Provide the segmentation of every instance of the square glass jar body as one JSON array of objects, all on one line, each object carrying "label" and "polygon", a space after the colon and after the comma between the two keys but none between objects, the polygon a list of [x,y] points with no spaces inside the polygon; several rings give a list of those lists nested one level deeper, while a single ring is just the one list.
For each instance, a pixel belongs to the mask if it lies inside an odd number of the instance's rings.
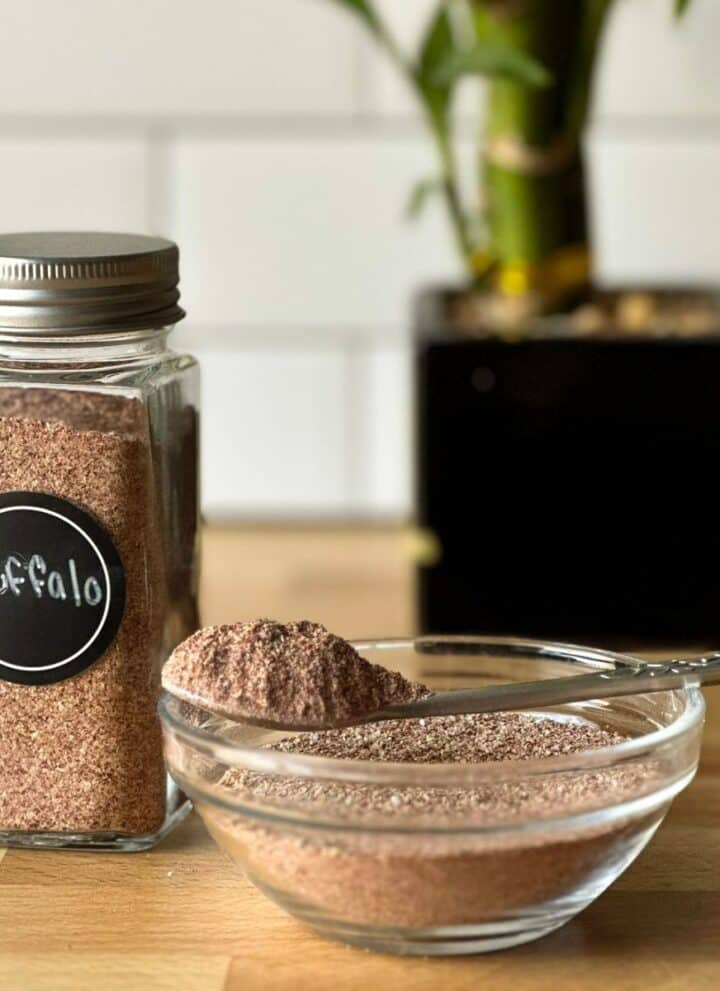
[{"label": "square glass jar body", "polygon": [[0,845],[137,850],[153,845],[188,812],[189,804],[165,776],[156,706],[161,664],[174,645],[197,628],[198,532],[198,368],[194,359],[168,348],[169,328],[121,330],[85,336],[34,335],[32,339],[0,330],[0,717]]}]

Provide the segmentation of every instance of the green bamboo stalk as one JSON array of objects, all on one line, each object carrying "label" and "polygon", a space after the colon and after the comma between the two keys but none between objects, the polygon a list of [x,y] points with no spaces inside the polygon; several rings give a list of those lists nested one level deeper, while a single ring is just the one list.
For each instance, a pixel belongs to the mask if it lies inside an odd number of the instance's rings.
[{"label": "green bamboo stalk", "polygon": [[[577,106],[571,115],[578,77],[589,80],[595,47],[580,45],[587,29],[587,4],[579,0],[525,0],[521,3],[482,0],[475,4],[477,36],[522,51],[542,63],[551,72],[552,84],[542,89],[511,80],[492,80],[489,85],[483,185],[487,212],[491,254],[502,264],[539,265],[562,248],[586,241],[586,216],[583,167],[579,143],[582,122],[575,117],[586,110]],[[582,50],[582,63],[577,63]]]}]

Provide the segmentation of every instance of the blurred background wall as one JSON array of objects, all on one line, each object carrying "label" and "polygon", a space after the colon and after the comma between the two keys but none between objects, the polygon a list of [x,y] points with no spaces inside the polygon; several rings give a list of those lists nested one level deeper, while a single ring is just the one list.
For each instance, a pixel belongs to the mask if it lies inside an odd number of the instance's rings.
[{"label": "blurred background wall", "polygon": [[[7,230],[74,228],[147,231],[175,237],[181,246],[184,300],[189,315],[176,340],[199,354],[204,368],[204,505],[209,518],[405,518],[411,510],[410,303],[419,285],[457,279],[459,271],[439,204],[433,205],[413,224],[402,216],[411,185],[433,171],[432,154],[409,97],[353,19],[326,0],[38,0],[23,4],[0,1],[3,42],[0,64],[0,228]],[[599,273],[608,282],[704,283],[720,277],[720,66],[720,2],[699,0],[681,25],[672,23],[669,0],[620,0],[610,27],[611,43],[603,60],[589,141]],[[430,4],[424,0],[382,0],[388,20],[409,44],[416,38]],[[457,107],[459,146],[465,163],[474,155],[476,88],[470,86]]]}]

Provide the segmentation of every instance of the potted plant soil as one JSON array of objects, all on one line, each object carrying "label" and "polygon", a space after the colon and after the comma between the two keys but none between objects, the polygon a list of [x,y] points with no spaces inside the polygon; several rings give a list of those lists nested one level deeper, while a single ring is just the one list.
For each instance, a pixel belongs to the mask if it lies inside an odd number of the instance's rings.
[{"label": "potted plant soil", "polygon": [[[467,276],[462,285],[429,289],[419,299],[416,322],[417,510],[425,550],[418,572],[419,626],[427,632],[500,632],[632,643],[716,641],[720,632],[720,583],[713,564],[720,552],[708,466],[720,443],[720,355],[716,301],[712,294],[629,287],[626,292],[601,292],[593,287],[582,148],[596,56],[613,0],[448,0],[437,5],[416,53],[402,52],[374,5],[366,0],[336,0],[356,14],[406,78],[422,110],[438,155],[438,173],[413,190],[410,209],[418,211],[430,195],[442,196]],[[488,108],[478,178],[482,211],[468,209],[461,198],[452,133],[452,103],[459,81],[470,74],[486,77]],[[674,3],[676,17],[688,3]]]}]

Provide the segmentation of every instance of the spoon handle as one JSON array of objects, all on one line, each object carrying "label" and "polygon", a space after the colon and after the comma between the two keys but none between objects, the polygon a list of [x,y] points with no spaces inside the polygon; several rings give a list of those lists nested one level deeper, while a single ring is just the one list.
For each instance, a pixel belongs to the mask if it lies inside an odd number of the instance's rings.
[{"label": "spoon handle", "polygon": [[385,708],[372,719],[400,719],[442,715],[477,713],[529,708],[581,701],[671,690],[690,686],[720,683],[720,652],[699,658],[655,663],[646,663],[583,675],[489,686],[484,688],[435,693],[421,700]]}]

